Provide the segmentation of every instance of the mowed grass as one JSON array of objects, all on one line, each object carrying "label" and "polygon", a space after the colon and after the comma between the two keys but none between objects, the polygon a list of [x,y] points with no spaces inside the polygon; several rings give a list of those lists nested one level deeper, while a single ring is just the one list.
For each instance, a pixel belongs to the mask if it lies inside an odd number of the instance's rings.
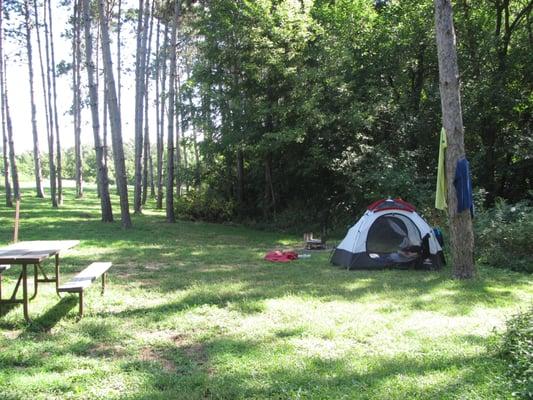
[{"label": "mowed grass", "polygon": [[[57,297],[52,284],[42,284],[37,298],[30,304],[31,323],[24,322],[21,305],[0,312],[0,399],[459,399],[503,399],[513,397],[503,376],[506,366],[487,346],[494,334],[514,312],[531,304],[533,293],[532,276],[491,269],[480,269],[478,278],[464,282],[452,280],[449,268],[438,272],[406,271],[347,271],[329,265],[327,252],[313,253],[311,257],[286,264],[267,263],[262,258],[268,249],[300,246],[298,237],[252,230],[241,227],[189,222],[164,223],[164,213],[148,205],[143,216],[134,216],[134,229],[125,232],[118,222],[107,224],[99,222],[99,203],[91,190],[83,200],[76,200],[68,190],[64,206],[53,211],[47,199],[37,199],[27,190],[22,201],[20,240],[55,239],[79,239],[81,244],[62,258],[63,280],[96,260],[113,261],[107,293],[101,297],[98,282],[86,292],[86,317],[77,321],[77,296]],[[12,235],[13,209],[0,208],[0,245],[8,244]],[[14,267],[4,277],[4,297],[10,294],[20,268]],[[50,272],[52,263],[44,265]]]}]

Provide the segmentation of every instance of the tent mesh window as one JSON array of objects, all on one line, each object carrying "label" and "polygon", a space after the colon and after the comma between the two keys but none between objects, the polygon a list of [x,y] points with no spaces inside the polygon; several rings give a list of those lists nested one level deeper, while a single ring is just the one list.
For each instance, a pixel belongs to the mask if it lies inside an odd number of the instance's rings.
[{"label": "tent mesh window", "polygon": [[414,223],[406,216],[398,214],[387,214],[376,219],[370,228],[368,232],[366,247],[368,253],[388,254],[397,252],[411,246],[420,246],[421,242],[421,236],[420,232]]}]

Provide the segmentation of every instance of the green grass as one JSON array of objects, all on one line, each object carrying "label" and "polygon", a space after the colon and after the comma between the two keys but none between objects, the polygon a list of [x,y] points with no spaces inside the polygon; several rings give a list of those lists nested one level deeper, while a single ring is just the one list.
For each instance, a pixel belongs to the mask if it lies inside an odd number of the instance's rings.
[{"label": "green grass", "polygon": [[[134,229],[124,232],[118,223],[104,224],[99,221],[99,205],[92,191],[82,200],[75,200],[69,190],[64,206],[54,211],[47,200],[38,200],[27,190],[22,203],[21,240],[52,239],[79,239],[82,244],[62,258],[63,280],[96,259],[113,261],[108,289],[102,298],[96,284],[86,294],[86,317],[77,322],[77,297],[67,296],[60,300],[50,284],[41,286],[39,295],[30,305],[31,323],[25,323],[20,305],[0,313],[0,399],[440,399],[481,399],[512,398],[507,382],[503,378],[506,365],[487,348],[495,329],[502,330],[508,316],[532,303],[533,293],[532,276],[495,269],[480,269],[478,278],[464,282],[450,279],[449,269],[438,272],[404,271],[347,271],[329,265],[327,252],[287,264],[268,263],[261,259],[267,250],[298,245],[299,238],[238,227],[189,222],[165,223],[163,214],[149,205],[143,216],[134,216]],[[9,243],[12,233],[13,210],[0,207],[0,245]],[[13,268],[5,277],[5,296],[13,286],[18,268]]]}]

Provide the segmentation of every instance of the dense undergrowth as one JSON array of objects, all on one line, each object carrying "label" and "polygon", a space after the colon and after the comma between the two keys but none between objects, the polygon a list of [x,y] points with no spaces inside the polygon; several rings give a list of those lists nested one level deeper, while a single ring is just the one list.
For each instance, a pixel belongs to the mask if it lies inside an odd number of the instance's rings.
[{"label": "dense undergrowth", "polygon": [[502,336],[499,350],[502,357],[507,363],[507,374],[510,379],[514,397],[525,399],[533,399],[533,305],[527,310],[517,314],[507,321],[506,330]]}]

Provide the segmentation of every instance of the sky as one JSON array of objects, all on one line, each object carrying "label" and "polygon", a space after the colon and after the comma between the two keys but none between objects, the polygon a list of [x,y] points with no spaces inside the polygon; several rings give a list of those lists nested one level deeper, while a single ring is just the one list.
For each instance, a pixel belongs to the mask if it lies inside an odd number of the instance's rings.
[{"label": "sky", "polygon": [[[7,84],[10,108],[14,132],[15,149],[18,154],[33,149],[33,140],[31,118],[29,79],[26,48],[23,44],[4,36],[4,52],[8,58],[7,73]],[[134,70],[135,35],[131,25],[123,25],[122,36],[124,47],[122,51],[123,67],[122,79],[123,83],[122,92],[122,131],[124,141],[133,140],[134,134],[134,100],[135,96],[132,73],[127,74],[126,69]],[[73,101],[72,86],[72,74],[57,77],[57,96],[59,126],[61,143],[63,149],[74,147],[74,134],[73,117],[68,113]],[[54,36],[54,44],[56,65],[62,61],[71,63],[71,41],[63,35],[68,26],[68,19],[72,11],[70,6],[58,6],[52,9]],[[39,141],[41,153],[47,151],[46,126],[42,85],[35,30],[32,31],[33,51],[34,86],[37,114]],[[90,109],[86,106],[82,111],[82,143],[93,145],[93,135],[91,121]],[[87,96],[86,78],[86,71],[82,70],[83,95]],[[3,20],[3,24],[6,29],[14,26],[14,21]],[[123,1],[123,9],[134,6],[133,1]],[[155,129],[151,129],[152,143],[155,142]],[[155,121],[155,114],[149,116],[150,121]],[[42,21],[43,15],[41,7],[39,17]],[[153,88],[150,88],[152,96],[150,102],[153,102]],[[40,34],[44,45],[43,33]],[[116,50],[116,43],[111,44]]]}]

